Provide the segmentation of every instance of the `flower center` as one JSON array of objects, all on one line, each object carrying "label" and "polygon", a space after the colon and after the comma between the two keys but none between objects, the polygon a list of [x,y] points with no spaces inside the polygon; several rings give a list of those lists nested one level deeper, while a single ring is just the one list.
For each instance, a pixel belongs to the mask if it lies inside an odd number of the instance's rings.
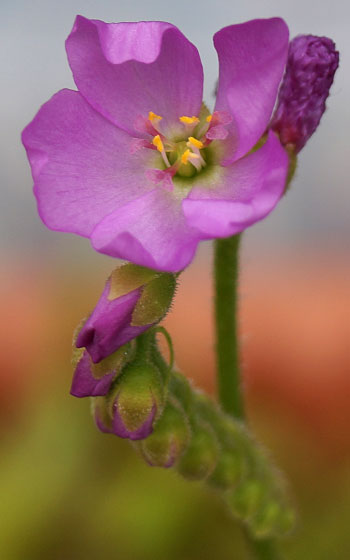
[{"label": "flower center", "polygon": [[203,128],[199,118],[194,116],[190,117],[186,116],[182,116],[179,120],[183,128],[183,139],[176,141],[169,139],[162,131],[160,123],[162,117],[150,111],[148,119],[155,131],[159,133],[152,137],[152,144],[160,153],[164,164],[167,170],[172,171],[173,176],[178,175],[184,177],[190,177],[201,170],[206,164],[204,153],[204,149],[210,142],[203,136],[208,129],[211,118],[207,119]]},{"label": "flower center", "polygon": [[149,136],[149,140],[135,139],[132,149],[148,148],[159,151],[160,156],[158,169],[149,169],[146,174],[156,183],[161,183],[170,190],[172,186],[172,180],[175,176],[190,178],[202,171],[208,165],[210,145],[214,140],[224,140],[228,134],[227,125],[233,120],[228,113],[215,111],[211,116],[206,109],[201,117],[191,116],[183,116],[179,118],[179,127],[176,133],[176,138],[170,138],[162,122],[163,118],[150,110],[148,118],[140,117],[138,124],[141,130]]}]

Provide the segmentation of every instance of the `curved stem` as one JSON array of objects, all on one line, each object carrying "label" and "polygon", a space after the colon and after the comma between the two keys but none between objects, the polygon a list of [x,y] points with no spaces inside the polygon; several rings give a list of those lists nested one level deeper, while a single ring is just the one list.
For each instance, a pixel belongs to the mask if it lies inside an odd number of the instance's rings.
[{"label": "curved stem", "polygon": [[[217,377],[219,401],[223,409],[234,417],[244,419],[244,405],[242,393],[240,368],[237,319],[238,301],[238,269],[240,234],[232,237],[215,241],[214,270],[215,292],[216,355],[217,359]],[[270,539],[256,540],[245,530],[245,536],[253,557],[258,560],[282,560],[276,549],[274,541]]]}]

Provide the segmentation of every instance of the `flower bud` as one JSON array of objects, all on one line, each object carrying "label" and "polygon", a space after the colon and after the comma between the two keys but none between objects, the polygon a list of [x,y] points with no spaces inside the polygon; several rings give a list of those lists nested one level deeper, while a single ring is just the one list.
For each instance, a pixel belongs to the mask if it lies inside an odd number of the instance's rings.
[{"label": "flower bud", "polygon": [[225,490],[233,488],[239,483],[242,478],[245,468],[244,456],[234,449],[222,449],[219,456],[216,467],[208,481],[211,485],[221,490]]},{"label": "flower bud", "polygon": [[77,337],[76,344],[77,348],[85,347],[95,364],[102,360],[161,320],[169,309],[175,289],[176,282],[174,274],[160,273],[146,268],[131,264],[126,264],[115,269],[107,281],[103,292],[95,308],[84,324]]},{"label": "flower bud", "polygon": [[336,50],[334,42],[330,38],[310,35],[302,35],[296,37],[290,42],[289,51],[285,74],[280,90],[276,110],[272,120],[271,127],[279,134],[281,143],[287,147],[292,147],[296,152],[300,151],[315,131],[326,108],[326,102],[339,62],[339,54]]},{"label": "flower bud", "polygon": [[89,354],[84,348],[76,348],[75,343],[81,327],[80,325],[73,336],[73,343],[72,364],[75,369],[71,387],[71,394],[76,397],[99,396],[106,395],[108,392],[114,379],[120,371],[127,359],[130,351],[130,346],[126,345],[121,348],[97,364],[93,363]]},{"label": "flower bud", "polygon": [[114,378],[118,370],[112,366],[101,378],[94,375],[93,363],[87,351],[83,350],[81,357],[78,362],[74,373],[71,388],[71,394],[76,397],[81,397],[105,395],[107,394]]},{"label": "flower bud", "polygon": [[268,500],[264,503],[256,515],[249,522],[250,527],[255,536],[259,538],[265,538],[273,536],[282,536],[290,532],[294,526],[295,520],[294,512],[288,507],[283,507],[278,498]]},{"label": "flower bud", "polygon": [[256,514],[263,503],[264,502],[267,490],[265,481],[258,479],[246,479],[238,487],[227,494],[227,501],[233,513],[242,520],[249,520]]},{"label": "flower bud", "polygon": [[247,452],[245,448],[244,441],[245,433],[242,426],[238,422],[228,418],[205,394],[196,393],[196,403],[198,412],[211,426],[214,431],[220,446],[220,451],[216,466],[208,481],[209,484],[221,490],[227,490],[236,486],[242,479],[245,475],[247,470]]},{"label": "flower bud", "polygon": [[99,427],[103,424],[103,431],[107,431],[124,438],[134,440],[143,439],[152,433],[154,420],[161,414],[164,403],[164,391],[159,371],[155,366],[144,362],[133,362],[126,365],[114,384],[106,399],[106,410],[103,416],[98,410],[96,421]]},{"label": "flower bud", "polygon": [[190,428],[186,417],[182,409],[174,399],[169,399],[162,415],[158,421],[152,434],[140,443],[140,449],[143,456],[149,465],[158,467],[169,468],[175,465],[183,453],[187,446],[190,439]]},{"label": "flower bud", "polygon": [[197,420],[192,426],[192,436],[188,447],[181,458],[178,465],[178,470],[181,475],[188,479],[195,480],[204,480],[213,472],[217,463],[220,451],[218,442],[214,432],[208,423]]}]

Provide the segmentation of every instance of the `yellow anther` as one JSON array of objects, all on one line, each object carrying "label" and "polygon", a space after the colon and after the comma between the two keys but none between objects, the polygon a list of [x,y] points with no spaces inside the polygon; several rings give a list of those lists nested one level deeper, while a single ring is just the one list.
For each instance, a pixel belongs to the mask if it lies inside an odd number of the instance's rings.
[{"label": "yellow anther", "polygon": [[194,116],[190,117],[186,116],[183,116],[178,119],[182,122],[182,123],[191,125],[196,124],[200,121],[199,120],[198,118]]},{"label": "yellow anther", "polygon": [[200,160],[200,156],[190,151],[190,149],[188,149],[182,154],[181,159],[181,163],[186,164],[189,162],[193,164],[196,167],[200,166],[200,163],[197,161]]},{"label": "yellow anther", "polygon": [[191,153],[189,149],[188,149],[182,154],[181,158],[181,162],[184,164],[187,164],[188,163],[188,159]]},{"label": "yellow anther", "polygon": [[153,122],[157,122],[161,120],[162,120],[163,117],[160,116],[151,111],[150,110],[148,117],[149,120],[153,123]]},{"label": "yellow anther", "polygon": [[189,143],[191,144],[196,147],[196,148],[201,149],[204,147],[203,143],[199,140],[191,136],[188,139],[188,145]]},{"label": "yellow anther", "polygon": [[208,115],[206,118],[206,120],[209,124],[210,123],[212,119],[212,115]]},{"label": "yellow anther", "polygon": [[155,146],[159,152],[164,152],[164,146],[162,141],[160,137],[160,135],[157,135],[153,138],[152,143]]}]

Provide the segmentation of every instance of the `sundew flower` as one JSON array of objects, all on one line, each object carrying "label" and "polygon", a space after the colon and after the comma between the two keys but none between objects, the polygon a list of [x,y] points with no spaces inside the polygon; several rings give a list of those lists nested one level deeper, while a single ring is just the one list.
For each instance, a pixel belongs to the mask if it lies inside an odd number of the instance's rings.
[{"label": "sundew flower", "polygon": [[66,43],[68,59],[79,91],[61,90],[46,103],[23,132],[23,140],[31,165],[40,216],[50,229],[87,236],[97,251],[155,269],[173,272],[183,269],[192,259],[199,241],[230,236],[238,233],[266,216],[275,206],[284,191],[289,158],[272,129],[265,136],[260,148],[252,150],[265,133],[272,113],[288,53],[288,28],[282,19],[255,20],[222,29],[213,37],[219,60],[219,79],[216,103],[212,113],[202,104],[203,72],[198,51],[175,26],[165,22],[107,23],[78,16]]}]

